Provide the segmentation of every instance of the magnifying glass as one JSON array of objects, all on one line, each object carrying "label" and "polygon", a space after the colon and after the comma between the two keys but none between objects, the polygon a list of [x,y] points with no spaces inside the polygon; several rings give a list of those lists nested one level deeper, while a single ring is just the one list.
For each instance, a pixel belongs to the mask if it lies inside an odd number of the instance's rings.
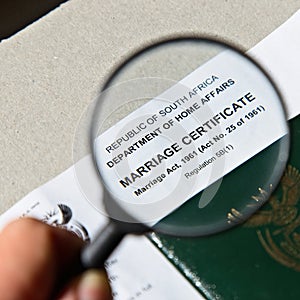
[{"label": "magnifying glass", "polygon": [[284,171],[289,151],[289,132],[280,93],[264,70],[248,56],[228,44],[208,38],[183,36],[159,41],[130,56],[111,75],[91,107],[88,120],[89,140],[93,160],[103,192],[103,199],[93,206],[109,218],[108,224],[82,253],[82,265],[87,268],[101,266],[113,250],[127,233],[143,233],[153,230],[160,233],[184,237],[194,237],[208,235],[226,230],[250,217],[269,197]]}]

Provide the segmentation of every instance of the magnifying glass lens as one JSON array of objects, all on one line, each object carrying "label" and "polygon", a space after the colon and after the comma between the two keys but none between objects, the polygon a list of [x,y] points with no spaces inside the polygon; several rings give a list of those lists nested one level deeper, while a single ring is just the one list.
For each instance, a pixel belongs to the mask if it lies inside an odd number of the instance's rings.
[{"label": "magnifying glass lens", "polygon": [[289,136],[286,118],[279,93],[267,74],[250,58],[228,45],[207,39],[179,38],[158,43],[147,48],[131,57],[118,68],[107,81],[97,100],[93,111],[91,136],[93,157],[105,190],[104,205],[98,208],[115,220],[125,222],[145,224],[160,232],[183,236],[201,236],[224,230],[246,219],[267,200],[282,174],[287,160],[289,147]]}]

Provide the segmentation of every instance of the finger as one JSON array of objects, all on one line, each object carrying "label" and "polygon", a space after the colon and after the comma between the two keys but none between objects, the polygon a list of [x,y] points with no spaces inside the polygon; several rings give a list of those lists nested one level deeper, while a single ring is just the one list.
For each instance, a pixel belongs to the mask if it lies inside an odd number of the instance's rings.
[{"label": "finger", "polygon": [[102,270],[103,271],[95,270],[90,270],[86,272],[85,273],[79,281],[78,292],[79,299],[92,300],[110,300],[112,299],[110,286],[107,277],[106,273]]},{"label": "finger", "polygon": [[67,284],[65,288],[61,291],[56,299],[57,300],[79,300],[77,293],[78,293],[78,285],[80,278],[80,276],[77,276],[76,278],[72,280],[69,284]]},{"label": "finger", "polygon": [[112,296],[110,286],[108,281],[107,276],[104,270],[97,270],[89,270],[84,273],[78,278],[72,282],[60,296],[57,300],[82,300],[80,299],[89,300],[112,300]]},{"label": "finger", "polygon": [[1,259],[0,270],[0,288],[1,298],[9,300],[26,299],[34,300],[43,299],[48,299],[59,280],[60,269],[64,271],[69,269],[79,255],[83,243],[74,235],[62,229],[54,228],[33,219],[21,219],[10,224],[0,233],[0,255]]}]

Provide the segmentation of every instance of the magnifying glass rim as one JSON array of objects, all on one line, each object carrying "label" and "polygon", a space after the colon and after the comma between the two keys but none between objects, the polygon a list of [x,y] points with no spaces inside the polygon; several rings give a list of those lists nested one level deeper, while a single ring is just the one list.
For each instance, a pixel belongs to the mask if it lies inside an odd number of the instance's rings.
[{"label": "magnifying glass rim", "polygon": [[[115,78],[119,75],[130,62],[144,55],[148,52],[156,48],[181,42],[199,42],[224,47],[224,49],[229,49],[235,52],[254,64],[257,68],[266,78],[270,83],[278,97],[282,107],[285,120],[287,120],[286,108],[283,99],[282,95],[277,86],[272,78],[258,62],[243,51],[238,47],[227,41],[208,36],[185,34],[181,34],[176,36],[170,36],[159,39],[144,47],[140,48],[127,56],[122,62],[117,65],[107,78],[100,91],[100,95],[112,86],[111,84]],[[97,161],[97,156],[94,150],[94,141],[97,136],[95,133],[94,122],[91,122],[90,133],[90,144],[93,163],[97,171],[96,171],[105,191],[105,193],[114,199],[115,197],[113,193],[107,188],[107,184],[103,179],[100,168]],[[95,109],[92,114],[92,121],[97,115],[97,111],[102,104],[98,100],[95,107]],[[287,146],[287,151],[289,151],[289,143]],[[281,173],[282,175],[284,171],[284,166]],[[111,216],[109,216],[113,219],[118,219]],[[289,131],[287,135],[289,136]]]}]

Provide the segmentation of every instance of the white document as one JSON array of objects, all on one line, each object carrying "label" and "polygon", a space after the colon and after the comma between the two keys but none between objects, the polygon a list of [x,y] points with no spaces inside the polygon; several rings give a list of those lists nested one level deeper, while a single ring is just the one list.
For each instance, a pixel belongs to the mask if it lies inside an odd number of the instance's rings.
[{"label": "white document", "polygon": [[[115,300],[128,300],[143,299],[147,300],[160,299],[172,299],[176,300],[189,299],[193,300],[204,299],[199,293],[175,268],[145,236],[127,236],[106,263],[106,267],[112,287]],[[0,217],[0,227],[2,227],[10,221],[19,217],[29,216],[46,221],[46,223],[65,228],[72,231],[84,240],[87,241],[94,238],[96,234],[106,222],[106,217],[97,212],[87,201],[81,192],[76,180],[74,167],[73,166],[44,185],[29,194]]]},{"label": "white document", "polygon": [[283,97],[288,119],[291,119],[300,113],[300,103],[299,99],[300,91],[300,86],[299,82],[300,74],[300,64],[299,60],[300,46],[300,11],[298,11],[272,33],[247,52],[248,54],[258,61],[271,76],[275,82],[279,90]]},{"label": "white document", "polygon": [[[47,183],[30,193],[0,217],[0,226],[2,227],[13,219],[25,216],[32,216],[51,224],[69,229],[85,240],[93,239],[96,233],[106,222],[106,218],[95,209],[90,203],[101,199],[102,191],[97,183],[97,179],[93,179],[92,172],[89,165],[91,159],[87,157],[78,163],[87,173],[91,170],[90,179],[85,183],[85,187],[89,187],[88,200],[78,184],[76,174],[73,166]],[[114,293],[114,299],[130,300],[141,299],[145,300],[150,299],[203,299],[199,292],[183,277],[145,237],[129,237],[125,239],[108,260],[107,267]],[[289,119],[298,115],[300,111],[300,102],[297,98],[300,90],[297,80],[300,76],[300,62],[299,58],[300,40],[300,12],[297,12],[294,16],[249,52],[257,58],[267,69],[274,78],[284,98],[287,109]],[[92,195],[93,201],[89,200]]]}]

